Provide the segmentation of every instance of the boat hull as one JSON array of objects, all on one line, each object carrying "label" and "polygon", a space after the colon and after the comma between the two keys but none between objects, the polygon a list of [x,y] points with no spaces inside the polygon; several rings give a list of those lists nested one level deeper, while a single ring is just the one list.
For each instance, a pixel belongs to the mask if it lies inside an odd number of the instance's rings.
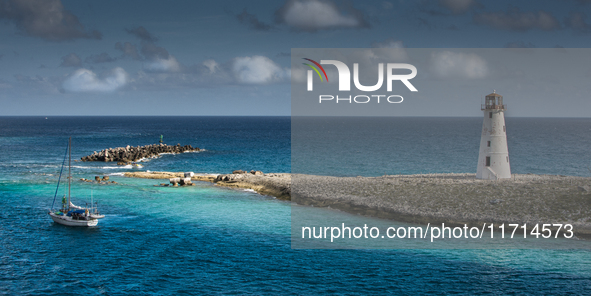
[{"label": "boat hull", "polygon": [[73,219],[70,217],[61,215],[57,215],[53,213],[50,212],[49,214],[53,221],[59,224],[66,225],[66,226],[85,227],[92,227],[97,225],[99,220],[95,219],[83,220],[77,220]]}]

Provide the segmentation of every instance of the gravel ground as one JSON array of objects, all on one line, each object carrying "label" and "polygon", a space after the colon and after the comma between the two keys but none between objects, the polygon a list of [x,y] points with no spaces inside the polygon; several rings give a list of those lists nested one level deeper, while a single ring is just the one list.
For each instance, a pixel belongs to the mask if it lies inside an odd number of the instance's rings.
[{"label": "gravel ground", "polygon": [[397,175],[377,177],[338,177],[299,175],[292,175],[292,201],[298,204],[329,207],[353,213],[408,222],[425,223],[467,224],[475,226],[484,222],[491,223],[569,223],[573,225],[576,234],[582,237],[589,237],[591,233],[591,178],[564,176],[536,175],[516,175],[511,179],[499,181],[477,180],[474,174],[430,174],[426,175]]}]

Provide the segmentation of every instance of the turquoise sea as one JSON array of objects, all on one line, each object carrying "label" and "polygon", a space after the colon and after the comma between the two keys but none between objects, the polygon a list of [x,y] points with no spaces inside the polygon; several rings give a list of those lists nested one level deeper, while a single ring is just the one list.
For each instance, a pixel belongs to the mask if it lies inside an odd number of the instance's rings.
[{"label": "turquoise sea", "polygon": [[[135,295],[210,294],[303,295],[335,294],[350,295],[371,294],[591,294],[591,252],[584,250],[294,250],[290,246],[291,207],[289,203],[248,191],[215,187],[207,182],[184,188],[153,187],[159,180],[123,178],[121,173],[138,169],[107,163],[73,163],[74,180],[106,175],[119,184],[100,185],[75,181],[72,188],[75,203],[82,204],[92,196],[106,216],[96,228],[76,229],[54,224],[47,215],[53,196],[68,137],[72,136],[74,160],[105,148],[156,143],[162,134],[166,144],[187,144],[206,149],[202,152],[163,156],[145,163],[141,170],[192,171],[196,173],[227,173],[237,169],[271,172],[300,172],[331,175],[358,175],[373,176],[396,173],[474,172],[480,135],[481,118],[308,119],[293,126],[299,131],[311,131],[304,138],[300,132],[292,140],[292,122],[289,117],[48,117],[0,117],[0,295]],[[561,119],[507,118],[507,127],[513,173],[556,174],[590,176],[591,119]],[[314,126],[334,127],[336,145],[315,146]],[[378,141],[370,132],[375,126],[388,127],[389,137]],[[328,209],[302,209],[329,218],[345,215]],[[338,138],[345,136],[357,139],[355,147],[338,145]]]}]

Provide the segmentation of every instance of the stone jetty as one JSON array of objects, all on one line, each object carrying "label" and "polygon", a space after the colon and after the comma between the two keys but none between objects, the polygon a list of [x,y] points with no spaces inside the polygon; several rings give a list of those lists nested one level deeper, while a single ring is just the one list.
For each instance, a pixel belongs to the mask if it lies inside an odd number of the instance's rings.
[{"label": "stone jetty", "polygon": [[173,153],[196,152],[200,151],[199,148],[188,145],[182,146],[179,144],[173,146],[160,143],[161,144],[156,144],[134,147],[130,146],[106,149],[81,158],[81,161],[93,161],[116,162],[124,164],[131,162],[137,161],[141,159],[155,157],[164,153]]}]

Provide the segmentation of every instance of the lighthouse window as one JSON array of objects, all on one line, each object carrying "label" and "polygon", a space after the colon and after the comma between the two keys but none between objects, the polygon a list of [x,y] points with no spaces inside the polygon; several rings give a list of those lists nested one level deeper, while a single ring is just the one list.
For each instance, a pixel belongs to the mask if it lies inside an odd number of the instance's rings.
[{"label": "lighthouse window", "polygon": [[492,118],[492,112],[489,112],[489,118]]},{"label": "lighthouse window", "polygon": [[503,127],[503,131],[506,132],[506,129],[504,125]]},{"label": "lighthouse window", "polygon": [[491,145],[491,141],[487,141],[487,147],[490,147]]},{"label": "lighthouse window", "polygon": [[508,163],[508,157],[507,155],[506,160]]},{"label": "lighthouse window", "polygon": [[488,155],[486,158],[486,166],[489,167],[490,165],[490,158]]}]

